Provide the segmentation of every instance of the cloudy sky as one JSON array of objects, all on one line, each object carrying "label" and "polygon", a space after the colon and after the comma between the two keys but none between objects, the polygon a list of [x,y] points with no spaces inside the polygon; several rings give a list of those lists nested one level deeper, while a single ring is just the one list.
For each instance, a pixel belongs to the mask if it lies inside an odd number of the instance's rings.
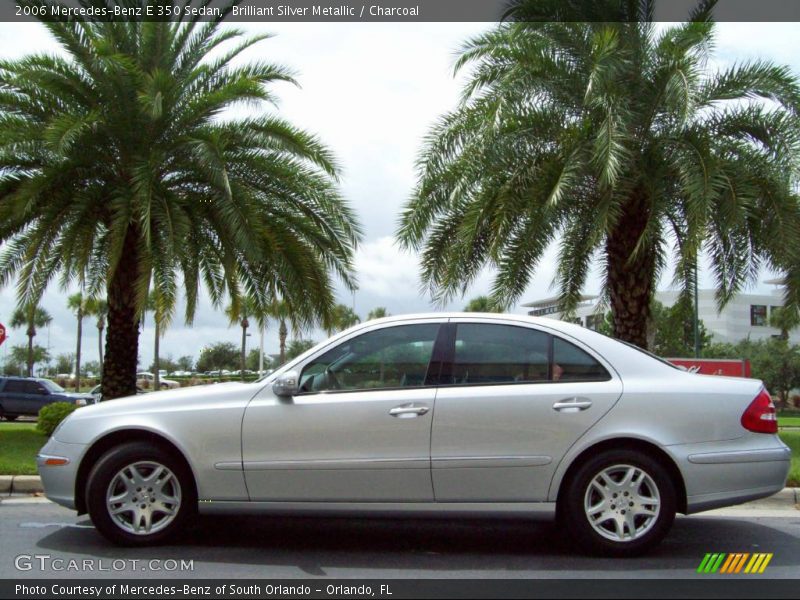
[{"label": "cloudy sky", "polygon": [[[279,113],[295,124],[319,135],[335,152],[343,169],[342,192],[359,214],[366,236],[356,258],[360,287],[354,298],[342,293],[340,301],[351,304],[362,317],[375,306],[385,306],[392,315],[431,310],[429,299],[420,295],[416,257],[399,252],[392,240],[400,210],[414,184],[414,160],[422,138],[437,116],[454,106],[462,83],[452,75],[453,54],[462,41],[490,26],[478,23],[399,24],[381,23],[304,24],[296,23],[272,24],[249,24],[248,32],[268,31],[277,35],[249,50],[244,59],[261,59],[284,64],[296,70],[301,88],[285,85],[275,88],[280,100]],[[725,23],[719,25],[716,58],[719,67],[750,58],[765,58],[791,66],[800,74],[800,41],[796,24]],[[222,313],[205,301],[199,308],[193,327],[186,327],[178,319],[162,340],[162,356],[195,355],[207,343],[218,341],[240,342],[239,327],[229,327]],[[55,317],[52,326],[37,337],[37,343],[50,346],[52,356],[75,350],[75,320],[65,307],[67,293],[54,287],[46,295],[42,305]],[[41,25],[0,23],[0,57],[13,58],[36,52],[58,53],[59,49]],[[533,280],[524,301],[550,296],[555,253],[552,248]],[[89,319],[84,326],[83,360],[97,360],[97,331]],[[15,302],[13,286],[0,290],[0,322],[8,324]],[[152,361],[153,332],[149,322],[140,340],[140,362],[144,368]],[[489,290],[491,273],[486,273],[467,294],[466,299]],[[10,330],[11,339],[2,346],[1,358],[11,344],[25,343],[24,330]],[[278,352],[275,328],[268,329],[266,339],[267,353]],[[599,291],[599,279],[595,272],[586,290],[589,294]],[[319,340],[324,336],[318,331],[304,335]],[[457,300],[449,308],[460,309],[466,300]],[[665,275],[661,288],[667,288],[672,274]],[[708,286],[711,279],[701,274],[701,285]],[[759,283],[757,291],[768,291],[771,287]],[[252,337],[249,344],[254,348],[258,338]]]}]

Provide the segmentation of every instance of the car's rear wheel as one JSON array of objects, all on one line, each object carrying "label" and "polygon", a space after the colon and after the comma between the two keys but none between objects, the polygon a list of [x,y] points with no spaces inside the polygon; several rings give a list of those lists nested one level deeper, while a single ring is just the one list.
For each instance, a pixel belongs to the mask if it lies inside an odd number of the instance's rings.
[{"label": "car's rear wheel", "polygon": [[132,442],[112,449],[97,462],[89,475],[86,494],[88,511],[95,526],[106,538],[119,545],[138,546],[160,543],[179,533],[196,510],[196,497],[191,474],[181,460],[165,449],[145,442]]},{"label": "car's rear wheel", "polygon": [[668,472],[661,463],[648,455],[631,450],[616,450],[601,453],[591,458],[575,472],[559,502],[559,518],[578,548],[592,553],[619,556],[635,556],[643,553],[660,542],[670,529],[676,510],[676,498],[675,487]]},{"label": "car's rear wheel", "polygon": [[9,421],[9,422],[14,421],[18,418],[18,415],[13,415],[3,414],[2,417]]}]

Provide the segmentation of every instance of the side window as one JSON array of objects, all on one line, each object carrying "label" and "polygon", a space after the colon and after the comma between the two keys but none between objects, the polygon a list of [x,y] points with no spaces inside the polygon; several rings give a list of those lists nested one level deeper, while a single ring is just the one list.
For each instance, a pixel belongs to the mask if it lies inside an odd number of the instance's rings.
[{"label": "side window", "polygon": [[313,393],[327,391],[347,391],[377,389],[387,389],[424,386],[428,368],[439,327],[438,323],[389,327],[360,335],[342,343],[306,365],[300,377],[300,393]]},{"label": "side window", "polygon": [[23,392],[29,394],[41,394],[45,393],[44,387],[40,383],[33,381],[24,381],[24,387]]},{"label": "side window", "polygon": [[27,393],[25,388],[24,381],[16,380],[9,380],[6,384],[4,391],[8,393]]},{"label": "side window", "polygon": [[491,324],[467,324],[457,325],[452,384],[482,384],[549,381],[549,335],[539,331],[521,327]]},{"label": "side window", "polygon": [[553,367],[552,376],[554,381],[605,381],[611,378],[606,369],[587,353],[576,346],[558,337],[554,337],[553,346]]}]

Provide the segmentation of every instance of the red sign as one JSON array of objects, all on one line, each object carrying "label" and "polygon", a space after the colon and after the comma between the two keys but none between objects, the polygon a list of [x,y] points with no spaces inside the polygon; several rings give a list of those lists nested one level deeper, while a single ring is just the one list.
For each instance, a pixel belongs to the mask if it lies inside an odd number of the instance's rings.
[{"label": "red sign", "polygon": [[1,322],[0,324],[0,346],[7,338],[5,326]]},{"label": "red sign", "polygon": [[667,358],[669,362],[682,369],[693,373],[697,373],[709,375],[715,375],[739,377],[751,377],[751,368],[750,361],[746,359],[705,359],[683,358]]}]

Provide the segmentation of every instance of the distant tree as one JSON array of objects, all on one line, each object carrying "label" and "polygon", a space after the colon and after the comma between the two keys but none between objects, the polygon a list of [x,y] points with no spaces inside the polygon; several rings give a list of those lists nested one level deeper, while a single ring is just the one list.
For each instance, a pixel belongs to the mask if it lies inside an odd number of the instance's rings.
[{"label": "distant tree", "polygon": [[773,309],[770,319],[770,326],[779,329],[781,339],[788,340],[790,332],[800,325],[800,311],[792,307],[781,306]]},{"label": "distant tree", "polygon": [[[34,365],[49,361],[50,357],[46,348],[38,345],[33,345],[32,350],[26,346],[19,345],[11,347],[5,368],[7,373],[12,374],[24,375],[27,371],[29,377],[34,376]],[[30,362],[32,356],[32,362]]]},{"label": "distant tree", "polygon": [[65,374],[69,375],[73,369],[75,356],[71,353],[63,353],[58,355],[57,354],[55,368],[57,374]]},{"label": "distant tree", "polygon": [[295,358],[313,347],[317,342],[310,340],[292,340],[289,344],[286,356],[286,360],[287,362]]},{"label": "distant tree", "polygon": [[[246,363],[246,369],[256,372],[259,370],[260,351],[256,348],[251,349],[247,356]],[[267,355],[264,358],[264,369],[267,370],[272,368],[270,359]]]},{"label": "distant tree", "polygon": [[227,342],[220,342],[204,347],[201,351],[197,363],[197,370],[201,372],[228,370],[236,370],[236,366],[239,361],[239,351],[234,343]]},{"label": "distant tree", "polygon": [[90,372],[92,377],[97,377],[101,373],[102,365],[99,361],[87,361],[82,366],[82,377],[89,377]]},{"label": "distant tree", "polygon": [[[104,338],[104,331],[106,324],[106,317],[108,310],[107,301],[101,298],[94,297],[90,297],[86,305],[87,316],[92,316],[96,317],[96,327],[98,331],[98,350],[99,362],[102,364],[104,360],[103,356]],[[102,366],[98,372],[102,374]]]},{"label": "distant tree", "polygon": [[361,322],[360,317],[354,312],[352,308],[342,304],[337,304],[332,311],[332,316],[330,326],[325,328],[329,335],[333,333],[343,331]]},{"label": "distant tree", "polygon": [[36,361],[33,339],[36,335],[37,329],[49,325],[52,321],[52,317],[44,308],[34,305],[27,305],[22,307],[18,307],[12,314],[10,325],[13,328],[26,327],[26,334],[28,338],[28,346],[26,363],[27,367],[27,376],[33,377],[33,366]]},{"label": "distant tree", "polygon": [[489,296],[482,295],[471,299],[468,304],[464,308],[464,312],[489,312],[500,313],[504,312],[502,307],[497,306]]},{"label": "distant tree", "polygon": [[179,370],[188,371],[192,371],[194,368],[194,358],[190,355],[185,355],[178,358],[177,362]]},{"label": "distant tree", "polygon": [[[692,304],[680,298],[672,307],[666,307],[661,303],[654,300],[651,305],[651,313],[650,328],[652,341],[649,345],[652,352],[663,357],[685,357],[694,356],[694,313]],[[698,326],[701,352],[711,342],[712,336],[708,332],[702,320],[700,320]]]},{"label": "distant tree", "polygon": [[155,374],[157,370],[164,370],[168,372],[172,372],[177,370],[180,368],[177,361],[174,360],[170,354],[165,357],[160,357],[158,364],[158,369],[156,369],[155,361],[150,365],[149,370]]},{"label": "distant tree", "polygon": [[74,383],[76,392],[80,390],[81,370],[82,327],[83,319],[87,311],[88,296],[80,292],[68,296],[67,301],[67,307],[75,314],[77,322],[77,337],[75,359],[75,376]]},{"label": "distant tree", "polygon": [[376,307],[369,312],[366,321],[383,318],[390,316],[390,315],[385,307]]}]

